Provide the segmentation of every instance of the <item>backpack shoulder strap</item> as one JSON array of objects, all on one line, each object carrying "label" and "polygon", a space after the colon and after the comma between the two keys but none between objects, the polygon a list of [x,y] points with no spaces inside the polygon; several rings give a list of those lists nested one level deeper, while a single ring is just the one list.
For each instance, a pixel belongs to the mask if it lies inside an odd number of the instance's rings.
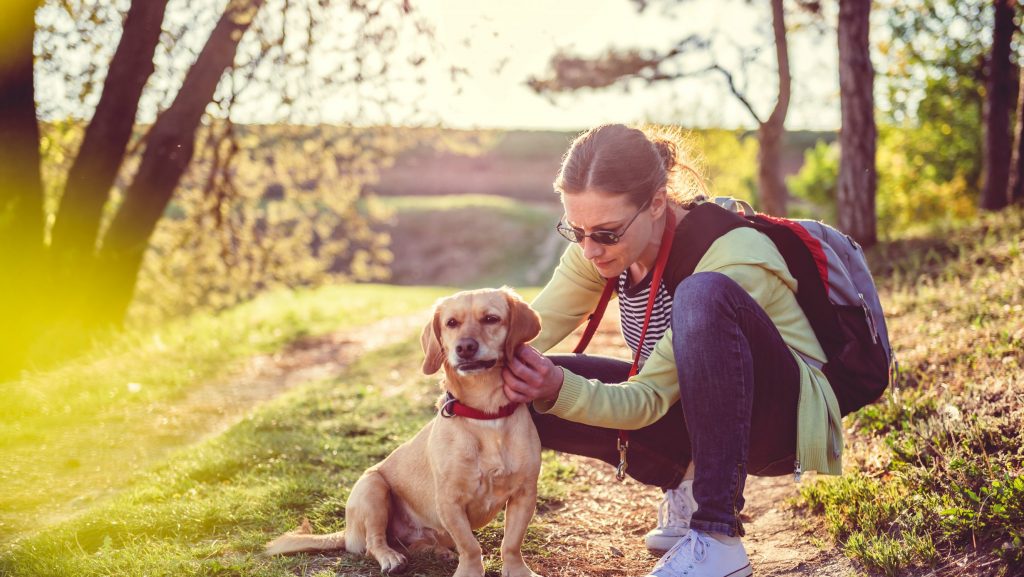
[{"label": "backpack shoulder strap", "polygon": [[[767,235],[775,244],[786,263],[789,272],[797,281],[796,299],[807,317],[826,355],[831,358],[838,353],[838,349],[842,346],[842,335],[831,303],[828,297],[827,274],[827,266],[820,260],[825,258],[820,246],[820,241],[813,238],[798,222],[760,214],[751,219],[753,227]],[[815,252],[819,254],[820,258],[815,258]],[[817,242],[816,250],[811,248]]]},{"label": "backpack shoulder strap", "polygon": [[681,281],[692,274],[707,251],[718,238],[737,228],[752,226],[747,219],[713,202],[704,202],[695,207],[682,219],[677,228],[670,262],[664,274],[664,283],[671,296]]}]

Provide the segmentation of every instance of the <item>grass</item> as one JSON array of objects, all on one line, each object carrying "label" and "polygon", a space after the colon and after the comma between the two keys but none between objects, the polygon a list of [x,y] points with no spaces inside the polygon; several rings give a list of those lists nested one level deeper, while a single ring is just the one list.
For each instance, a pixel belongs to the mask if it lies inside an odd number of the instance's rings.
[{"label": "grass", "polygon": [[917,567],[927,567],[939,574],[962,574],[958,562],[974,568],[970,575],[1011,575],[1024,569],[1024,340],[1024,211],[1019,209],[984,215],[973,224],[948,229],[935,236],[902,239],[880,246],[871,257],[880,264],[878,274],[892,340],[902,368],[902,385],[891,390],[883,400],[847,417],[848,441],[846,476],[817,482],[802,489],[805,504],[825,516],[827,528],[848,554],[873,571],[896,576]]},{"label": "grass", "polygon": [[333,331],[354,328],[384,317],[421,311],[448,290],[350,284],[307,291],[273,293],[219,315],[200,315],[151,331],[137,330],[96,346],[92,352],[56,370],[25,374],[22,379],[0,384],[4,400],[0,410],[0,543],[49,521],[80,511],[131,481],[171,449],[199,440],[225,421],[227,407],[201,405],[218,400],[212,393],[182,407],[183,400],[204,384],[213,385],[238,373],[243,361],[255,355],[274,352],[295,341]]},{"label": "grass", "polygon": [[[257,556],[267,539],[293,527],[306,515],[317,532],[343,528],[347,492],[363,469],[382,458],[433,416],[432,400],[438,393],[436,378],[418,374],[418,339],[410,339],[363,357],[341,377],[297,389],[272,402],[222,435],[179,452],[126,493],[83,517],[43,531],[10,547],[0,559],[0,575],[41,577],[51,575],[310,575],[317,574],[376,575],[380,568],[368,557],[301,556],[268,559]],[[541,504],[560,498],[564,489],[557,484],[570,473],[561,465],[550,466],[550,455],[541,485]],[[408,575],[449,575],[452,564],[423,556],[412,558]],[[478,533],[488,554],[487,567],[496,569],[501,530],[494,524]],[[539,555],[545,529],[536,525],[530,528],[525,549],[527,555]]]}]

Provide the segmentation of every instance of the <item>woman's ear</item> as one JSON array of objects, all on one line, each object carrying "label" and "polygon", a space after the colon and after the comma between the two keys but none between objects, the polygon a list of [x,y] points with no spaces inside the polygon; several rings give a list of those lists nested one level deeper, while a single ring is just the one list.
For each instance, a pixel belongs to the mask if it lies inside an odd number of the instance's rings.
[{"label": "woman's ear", "polygon": [[519,345],[531,341],[539,334],[541,327],[539,315],[517,294],[507,287],[503,287],[509,307],[509,313],[508,330],[505,343],[505,359],[511,359]]},{"label": "woman's ear", "polygon": [[668,206],[667,191],[665,187],[662,187],[653,195],[650,206],[651,216],[655,220],[661,217],[664,213]]},{"label": "woman's ear", "polygon": [[430,321],[425,325],[421,334],[421,344],[425,357],[422,366],[422,370],[424,374],[429,375],[436,373],[440,368],[443,363],[444,357],[444,353],[439,338],[439,311],[435,308],[434,314]]}]

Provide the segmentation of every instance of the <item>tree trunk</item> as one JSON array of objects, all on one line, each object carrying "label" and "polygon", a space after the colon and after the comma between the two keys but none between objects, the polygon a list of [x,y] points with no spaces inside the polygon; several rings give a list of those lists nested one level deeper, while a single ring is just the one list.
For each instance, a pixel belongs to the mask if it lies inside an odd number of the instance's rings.
[{"label": "tree trunk", "polygon": [[43,250],[43,188],[39,153],[40,134],[36,113],[34,94],[33,45],[35,29],[34,17],[38,2],[18,0],[5,8],[0,45],[0,272],[0,381],[10,376],[20,367],[25,352],[38,328],[33,315],[42,305],[36,293]]},{"label": "tree trunk", "polygon": [[231,0],[194,64],[189,70],[173,103],[156,121],[150,132],[137,174],[126,192],[125,197],[106,234],[98,256],[97,288],[100,292],[96,301],[102,303],[96,320],[102,323],[121,323],[134,291],[138,273],[149,239],[172,196],[193,155],[197,128],[223,74],[233,61],[239,42],[265,0]]},{"label": "tree trunk", "polygon": [[760,211],[776,216],[786,216],[786,201],[788,193],[782,173],[782,150],[784,131],[781,126],[765,123],[759,126],[758,133],[759,148],[758,157],[758,183],[760,194]]},{"label": "tree trunk", "polygon": [[5,12],[4,19],[9,22],[3,27],[12,33],[0,39],[0,248],[4,257],[20,260],[28,253],[38,255],[43,245],[43,190],[40,163],[39,143],[40,135],[36,114],[34,95],[33,46],[35,26],[34,16],[37,3],[33,1],[16,0]]},{"label": "tree trunk", "polygon": [[838,38],[842,120],[840,139],[841,154],[838,181],[837,206],[839,228],[851,236],[864,247],[877,243],[876,211],[875,206],[877,181],[876,164],[876,151],[877,133],[874,117],[873,90],[874,72],[870,58],[869,25],[871,4],[862,0],[840,0],[839,9]]},{"label": "tree trunk", "polygon": [[986,164],[981,203],[981,208],[988,210],[1000,210],[1008,204],[1008,189],[1012,140],[1010,121],[1011,104],[1017,88],[1012,81],[1011,44],[1014,27],[1013,19],[1016,8],[1016,0],[994,0],[994,15],[993,42],[988,72],[987,87],[988,114],[986,119],[985,150]]},{"label": "tree trunk", "polygon": [[1007,194],[1010,203],[1024,202],[1024,69],[1019,69],[1018,88],[1018,93],[1016,107],[1016,122],[1014,138],[1015,143],[1012,152],[1010,167],[1010,174]]},{"label": "tree trunk", "polygon": [[772,0],[772,22],[778,67],[778,98],[769,119],[759,125],[759,138],[760,144],[758,181],[761,198],[761,209],[766,213],[777,216],[786,216],[788,193],[782,174],[781,152],[791,92],[791,78],[788,53],[788,47],[782,0]]},{"label": "tree trunk", "polygon": [[130,139],[143,89],[154,70],[153,56],[160,36],[167,0],[133,0],[125,20],[122,36],[111,62],[100,99],[71,169],[52,231],[51,251],[55,268],[73,280],[85,268],[79,261],[91,261],[94,256],[101,216]]}]

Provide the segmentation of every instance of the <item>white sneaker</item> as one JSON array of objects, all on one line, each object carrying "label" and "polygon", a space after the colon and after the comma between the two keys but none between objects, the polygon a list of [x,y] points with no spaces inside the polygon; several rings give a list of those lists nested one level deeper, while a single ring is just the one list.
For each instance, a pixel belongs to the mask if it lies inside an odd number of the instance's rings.
[{"label": "white sneaker", "polygon": [[660,559],[648,577],[752,577],[752,568],[741,541],[733,545],[724,544],[700,531],[691,529],[686,536],[682,539]]},{"label": "white sneaker", "polygon": [[662,503],[659,507],[657,527],[646,534],[645,539],[647,548],[654,551],[664,552],[670,549],[689,532],[689,523],[692,516],[698,507],[693,495],[693,480],[685,480],[676,488],[665,491]]}]

